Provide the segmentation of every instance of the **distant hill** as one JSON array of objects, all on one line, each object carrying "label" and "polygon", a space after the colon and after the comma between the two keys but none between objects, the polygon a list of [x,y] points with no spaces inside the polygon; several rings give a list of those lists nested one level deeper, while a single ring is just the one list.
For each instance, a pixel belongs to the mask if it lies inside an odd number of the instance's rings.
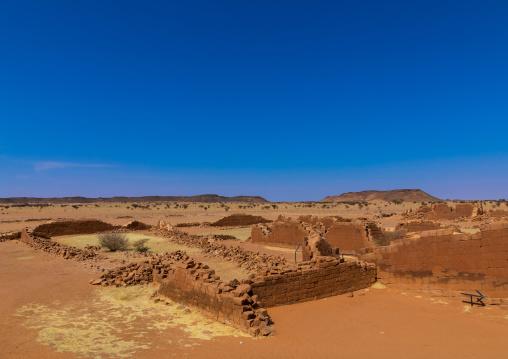
[{"label": "distant hill", "polygon": [[431,202],[440,201],[440,199],[434,197],[419,189],[397,189],[399,190],[379,191],[372,190],[357,192],[350,192],[342,194],[338,196],[329,196],[320,201],[323,202],[358,202],[381,201],[379,200],[390,202],[396,200],[407,202]]},{"label": "distant hill", "polygon": [[132,197],[93,198],[79,197],[40,198],[30,197],[22,197],[0,198],[0,204],[21,204],[28,203],[33,204],[37,203],[44,204],[48,203],[55,204],[86,203],[136,203],[169,202],[211,202],[209,203],[219,202],[270,203],[267,200],[259,196],[243,196],[227,197],[214,194],[204,194],[206,195],[188,196],[154,196]]}]

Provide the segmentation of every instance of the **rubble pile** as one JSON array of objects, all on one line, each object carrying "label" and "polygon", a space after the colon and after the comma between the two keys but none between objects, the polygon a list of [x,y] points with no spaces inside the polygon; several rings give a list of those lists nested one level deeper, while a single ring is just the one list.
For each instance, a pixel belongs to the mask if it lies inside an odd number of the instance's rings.
[{"label": "rubble pile", "polygon": [[26,229],[26,234],[22,235],[21,240],[32,248],[45,251],[46,252],[63,257],[65,259],[71,259],[79,261],[92,260],[104,259],[103,256],[95,252],[97,246],[91,246],[91,248],[80,249],[72,246],[59,243],[49,239],[37,236],[30,230]]},{"label": "rubble pile", "polygon": [[165,278],[169,269],[176,263],[190,260],[190,257],[184,252],[179,250],[174,252],[153,255],[147,260],[132,263],[112,269],[105,273],[98,279],[89,281],[91,285],[113,286],[124,286],[140,284],[145,284],[153,282],[153,273],[155,269],[158,274]]},{"label": "rubble pile", "polygon": [[206,237],[188,234],[177,230],[163,231],[157,232],[157,235],[165,237],[176,243],[188,246],[201,248],[205,253],[206,256],[220,258],[236,262],[242,267],[252,272],[277,273],[286,271],[288,267],[294,267],[294,265],[288,263],[284,257],[280,256],[269,256],[255,252],[249,251],[244,249],[239,246],[229,246],[211,241]]}]

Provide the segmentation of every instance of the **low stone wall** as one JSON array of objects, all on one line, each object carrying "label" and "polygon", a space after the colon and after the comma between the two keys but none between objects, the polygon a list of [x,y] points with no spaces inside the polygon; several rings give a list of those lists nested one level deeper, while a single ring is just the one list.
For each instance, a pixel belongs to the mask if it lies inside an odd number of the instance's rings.
[{"label": "low stone wall", "polygon": [[94,251],[95,247],[91,247],[88,249],[79,249],[75,247],[59,243],[47,238],[40,237],[34,234],[31,229],[25,227],[21,230],[20,241],[35,249],[43,250],[51,254],[60,256],[66,259],[71,259],[80,261],[87,260],[95,260],[102,259],[104,257]]},{"label": "low stone wall", "polygon": [[19,231],[14,231],[12,232],[0,233],[0,242],[8,241],[12,240],[16,240],[21,238],[21,232]]},{"label": "low stone wall", "polygon": [[271,307],[297,303],[319,299],[355,291],[371,286],[376,280],[376,269],[374,265],[355,261],[346,261],[332,257],[318,257],[309,265],[303,265],[297,270],[286,273],[282,275],[266,276],[253,279],[252,288],[253,294],[258,296],[261,304],[265,307]]},{"label": "low stone wall", "polygon": [[397,225],[396,230],[403,229],[407,231],[408,232],[419,232],[432,230],[436,230],[441,228],[441,224],[436,222],[430,221],[409,221],[411,222],[406,222],[400,223]]},{"label": "low stone wall", "polygon": [[376,263],[378,271],[378,277],[381,282],[392,287],[429,292],[434,295],[457,296],[463,291],[468,292],[478,290],[489,297],[498,298],[508,298],[508,223],[495,223],[484,228],[477,234],[453,234],[454,228],[421,232],[419,237],[394,241],[391,245],[376,249],[374,253],[365,255],[362,259]]},{"label": "low stone wall", "polygon": [[[214,275],[213,270],[200,269],[194,265],[176,264],[167,272],[166,279],[159,278],[161,284],[158,293],[169,298],[174,301],[197,308],[206,317],[242,330],[254,336],[271,334],[271,321],[266,309],[260,307],[256,296],[252,295],[251,287],[248,283],[240,284],[235,287],[219,281],[207,280]],[[204,273],[204,277],[199,276]]]}]

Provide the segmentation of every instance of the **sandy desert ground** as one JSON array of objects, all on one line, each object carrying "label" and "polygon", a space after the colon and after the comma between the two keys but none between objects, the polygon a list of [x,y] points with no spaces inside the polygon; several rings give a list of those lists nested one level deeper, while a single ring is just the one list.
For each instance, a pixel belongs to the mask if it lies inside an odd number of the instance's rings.
[{"label": "sandy desert ground", "polygon": [[[505,358],[508,354],[508,310],[497,307],[472,307],[457,300],[446,300],[377,285],[348,295],[342,295],[304,303],[270,308],[270,315],[275,324],[273,337],[254,339],[243,332],[207,319],[193,309],[171,302],[155,302],[150,296],[157,290],[155,285],[120,288],[90,286],[89,282],[100,274],[96,267],[111,268],[132,258],[120,253],[109,254],[102,250],[108,258],[93,264],[64,259],[32,248],[18,241],[0,242],[0,358],[213,358],[224,356],[232,358],[339,358],[343,357],[408,358]],[[250,213],[274,220],[281,214],[295,217],[301,214],[338,215],[353,217],[377,217],[380,210],[396,215],[378,219],[383,227],[394,227],[405,210],[422,204],[375,204],[361,209],[339,204],[323,208],[321,203],[307,208],[304,204],[278,203],[276,208],[234,203],[227,211],[220,204],[187,204],[187,208],[159,204],[145,209],[126,204],[100,205],[2,208],[0,230],[5,232],[39,224],[55,218],[97,218],[113,224],[123,224],[134,219],[153,225],[162,218],[173,224],[188,222],[212,222],[232,213]],[[131,235],[149,237],[152,252],[182,249],[194,258],[209,265],[225,278],[241,277],[247,275],[244,270],[233,263],[203,256],[198,249],[172,243],[147,231]],[[294,249],[278,248],[245,242],[250,232],[250,227],[229,228],[181,227],[185,231],[194,234],[224,233],[236,236],[241,241],[223,241],[228,245],[239,245],[246,249],[285,256],[288,260],[294,260]],[[93,236],[57,236],[54,240],[79,247],[93,241]],[[478,222],[460,222],[460,227],[474,231]]]}]

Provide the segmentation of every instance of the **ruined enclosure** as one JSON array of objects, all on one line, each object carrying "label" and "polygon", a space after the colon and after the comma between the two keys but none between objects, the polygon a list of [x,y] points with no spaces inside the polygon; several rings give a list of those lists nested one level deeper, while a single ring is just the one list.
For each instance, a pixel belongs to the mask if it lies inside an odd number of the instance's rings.
[{"label": "ruined enclosure", "polygon": [[[105,286],[130,286],[154,282],[160,284],[158,295],[195,308],[206,317],[242,330],[254,336],[273,334],[273,327],[269,312],[271,307],[299,303],[356,291],[369,287],[377,280],[391,287],[424,292],[434,295],[459,296],[461,292],[479,290],[491,299],[508,297],[508,224],[486,225],[478,234],[457,233],[455,228],[443,228],[450,224],[423,219],[403,221],[394,228],[411,233],[408,238],[395,240],[387,246],[379,246],[386,233],[375,221],[345,220],[339,217],[302,216],[295,220],[281,216],[273,223],[259,223],[252,226],[251,243],[294,248],[301,244],[303,262],[295,264],[281,256],[269,256],[244,249],[233,244],[225,245],[217,238],[187,234],[160,220],[153,230],[159,236],[174,242],[198,248],[208,256],[236,262],[251,273],[240,280],[223,281],[208,265],[197,262],[181,251],[147,256],[140,262],[127,263],[104,273],[101,277],[93,280],[91,284]],[[91,248],[79,249],[38,236],[25,229],[21,234],[5,234],[5,239],[21,235],[21,240],[31,246],[68,259],[97,261],[103,258]],[[61,223],[53,227],[60,231]]]},{"label": "ruined enclosure", "polygon": [[405,216],[408,218],[417,218],[431,220],[457,220],[465,218],[473,218],[481,215],[484,213],[482,203],[480,202],[476,202],[474,203],[458,203],[453,206],[444,203],[440,203],[429,205],[423,205],[415,211],[410,210],[406,211]]},{"label": "ruined enclosure", "polygon": [[303,243],[305,237],[309,237],[314,233],[319,235],[329,243],[332,248],[337,248],[343,253],[354,253],[361,249],[370,248],[374,247],[376,242],[383,236],[382,232],[375,223],[371,222],[362,223],[360,222],[346,222],[340,219],[333,217],[302,216],[297,220],[289,219],[281,216],[274,222],[270,224],[260,224],[253,226],[251,238],[252,243],[293,246],[294,248]]},{"label": "ruined enclosure", "polygon": [[[460,296],[460,292],[480,290],[485,294],[493,298],[508,297],[508,224],[499,223],[484,226],[479,233],[473,234],[458,233],[454,227],[442,228],[442,224],[428,220],[410,221],[401,223],[395,228],[411,232],[411,238],[396,239],[387,246],[376,245],[383,233],[373,222],[338,222],[331,218],[306,217],[295,220],[280,218],[272,224],[253,226],[252,242],[264,244],[303,244],[303,259],[308,260],[322,256],[338,256],[342,253],[357,253],[363,261],[377,264],[377,279],[387,285],[405,289],[424,291],[435,295]],[[481,205],[469,204],[459,204],[453,209],[444,204],[438,204],[423,210],[433,218],[461,218],[474,216],[481,212]]]},{"label": "ruined enclosure", "polygon": [[406,289],[426,291],[436,295],[444,295],[453,296],[458,295],[462,291],[470,291],[481,290],[483,294],[496,298],[508,297],[508,224],[499,223],[486,226],[479,233],[473,234],[453,234],[453,228],[420,232],[418,237],[409,239],[397,240],[389,246],[377,248],[373,253],[362,256],[362,259],[376,263],[378,270],[378,277],[381,282],[390,286]]},{"label": "ruined enclosure", "polygon": [[[376,266],[351,259],[347,261],[331,256],[320,256],[316,255],[313,259],[296,265],[285,262],[265,262],[258,264],[248,280],[225,283],[215,276],[215,272],[207,268],[198,268],[194,262],[175,265],[165,269],[155,267],[154,280],[161,283],[159,293],[179,302],[196,307],[205,315],[218,321],[246,331],[254,335],[267,335],[270,331],[270,320],[265,308],[314,300],[366,288],[376,281]],[[308,243],[305,248],[315,252],[314,243]]]}]

